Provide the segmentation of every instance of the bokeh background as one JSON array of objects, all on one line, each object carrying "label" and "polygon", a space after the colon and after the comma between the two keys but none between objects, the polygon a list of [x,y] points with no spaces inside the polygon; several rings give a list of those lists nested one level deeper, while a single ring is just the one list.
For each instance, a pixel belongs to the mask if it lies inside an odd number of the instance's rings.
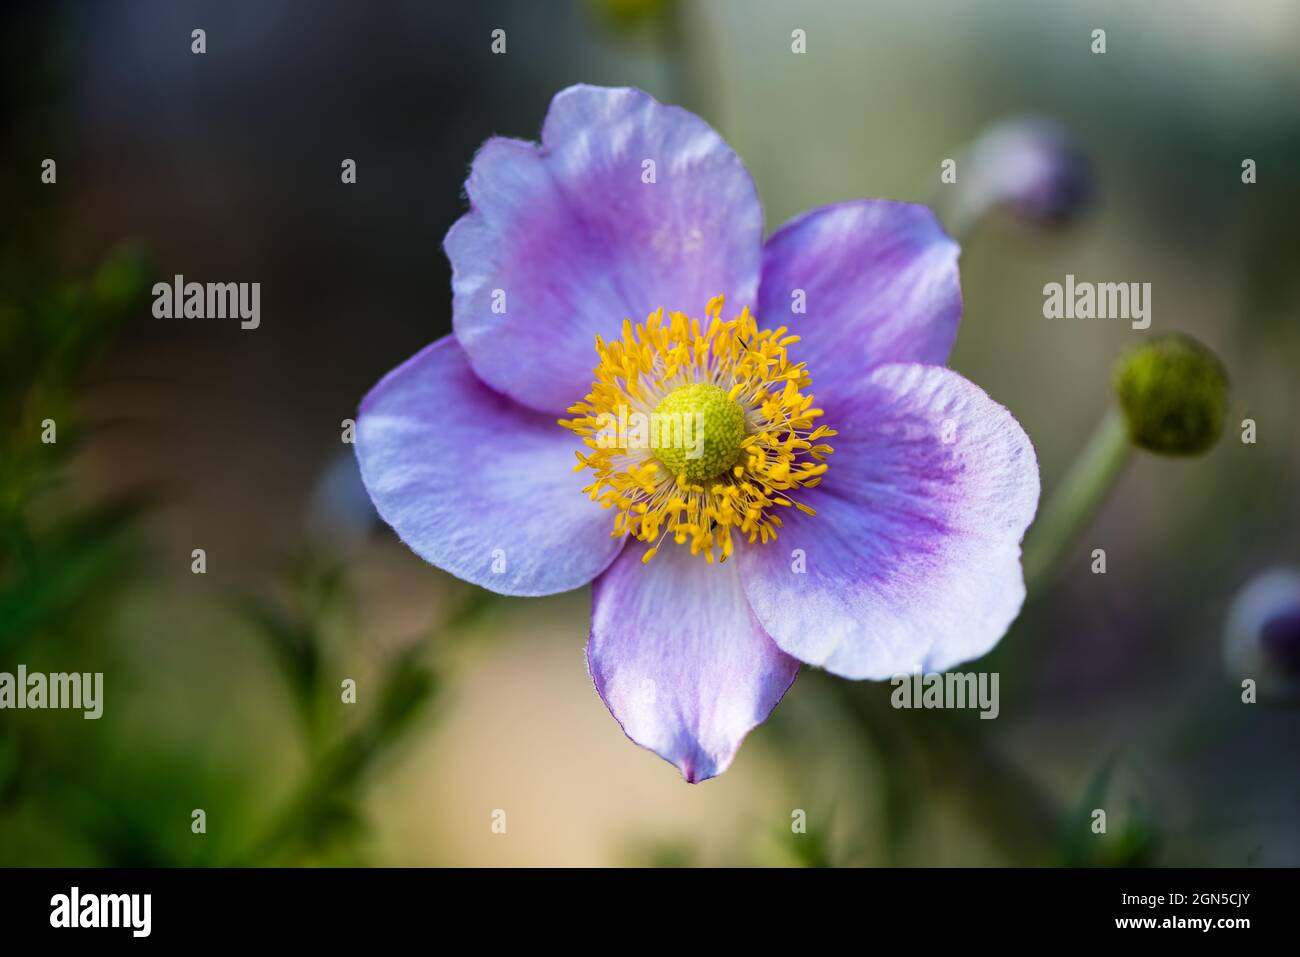
[{"label": "bokeh background", "polygon": [[[1300,864],[1300,711],[1284,700],[1245,706],[1221,659],[1223,622],[1233,595],[1259,570],[1300,559],[1296,372],[1300,355],[1300,8],[1293,1],[1044,3],[1033,0],[772,0],[416,3],[139,1],[9,4],[3,16],[3,245],[0,251],[0,669],[105,671],[105,716],[96,723],[75,712],[0,712],[0,864],[646,865]],[[573,82],[637,86],[702,113],[754,172],[770,230],[810,206],[863,196],[941,203],[938,166],[993,122],[1031,112],[1071,129],[1091,159],[1097,200],[1081,220],[1052,230],[994,213],[963,239],[964,320],[951,364],[1012,410],[1036,443],[1048,497],[1109,405],[1114,358],[1155,331],[1189,331],[1220,354],[1233,383],[1228,429],[1210,453],[1187,461],[1136,454],[1093,522],[982,669],[1001,672],[1001,716],[891,711],[887,685],[847,684],[808,669],[722,777],[697,787],[623,737],[584,671],[589,593],[495,602],[421,562],[367,515],[339,428],[378,376],[450,328],[449,272],[440,240],[465,207],[462,184],[475,148],[492,133],[535,139],[551,95]],[[262,327],[153,319],[147,286],[176,273],[201,281],[261,282]],[[1153,329],[1042,318],[1042,286],[1065,277],[1153,283]],[[1107,548],[1107,575],[1089,572],[1091,548]],[[38,442],[45,417],[59,421],[57,446]],[[1108,834],[1088,830],[1093,807],[1108,809]],[[359,682],[357,705],[339,703],[340,681]],[[1238,422],[1256,419],[1258,443],[1240,443]],[[357,160],[357,185],[339,183],[343,158]],[[193,28],[207,30],[207,55],[189,52]],[[58,160],[56,185],[38,178],[44,157]],[[494,28],[507,30],[507,55],[489,52]],[[1107,30],[1107,53],[1090,53],[1090,31]],[[191,574],[192,549],[206,549],[207,574]],[[807,31],[807,54],[791,54],[792,29]],[[1242,159],[1258,162],[1258,183],[1241,183]],[[807,812],[808,833],[791,834],[793,810]],[[206,834],[191,831],[195,808],[206,811]]]}]

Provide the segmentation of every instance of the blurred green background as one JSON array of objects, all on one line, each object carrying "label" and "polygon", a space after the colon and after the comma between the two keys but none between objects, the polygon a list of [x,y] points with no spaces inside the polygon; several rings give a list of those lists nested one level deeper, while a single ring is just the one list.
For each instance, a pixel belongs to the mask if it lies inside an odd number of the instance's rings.
[{"label": "blurred green background", "polygon": [[[1233,595],[1261,569],[1300,561],[1296,371],[1300,354],[1300,8],[1294,3],[771,0],[412,3],[276,2],[228,5],[162,1],[11,4],[2,16],[4,234],[0,262],[0,670],[104,671],[106,704],[99,722],[72,712],[0,712],[0,865],[329,864],[420,865],[777,864],[1300,864],[1300,712],[1287,700],[1244,706],[1222,663],[1222,625]],[[638,86],[699,112],[726,137],[755,175],[770,230],[807,207],[863,196],[936,202],[939,164],[998,120],[1028,112],[1061,121],[1092,160],[1097,200],[1083,221],[1048,230],[996,213],[963,240],[964,320],[951,364],[1013,411],[1036,444],[1048,498],[1109,404],[1114,358],[1157,331],[1189,331],[1219,353],[1234,384],[1226,432],[1213,451],[1188,461],[1136,454],[1085,533],[994,653],[973,667],[1001,672],[1001,717],[890,710],[887,685],[853,685],[807,670],[721,778],[690,788],[659,758],[628,743],[594,692],[583,663],[590,594],[495,602],[419,561],[365,513],[339,427],[378,376],[450,328],[449,270],[439,243],[464,206],[462,184],[475,148],[492,133],[535,139],[551,95],[573,82]],[[152,319],[148,285],[179,272],[196,279],[262,282],[261,329]],[[1153,326],[1044,320],[1042,287],[1065,277],[1152,283]],[[357,185],[339,185],[342,158],[358,161]],[[1090,833],[1093,807],[1108,809],[1108,834]],[[1238,422],[1256,419],[1258,443],[1241,444]],[[1107,575],[1089,571],[1093,547],[1107,549]],[[507,55],[489,53],[494,28],[507,30]],[[193,28],[207,30],[207,54],[189,52]],[[58,444],[39,442],[45,418],[58,421]],[[359,683],[355,706],[338,700],[345,678]],[[57,184],[40,183],[44,158],[57,159]],[[1107,30],[1107,53],[1090,52],[1092,29]],[[1241,183],[1242,159],[1257,161],[1258,183]],[[192,549],[206,550],[207,574],[191,574]],[[807,54],[790,53],[794,28],[807,31]],[[790,833],[794,809],[807,812],[807,834]]]}]

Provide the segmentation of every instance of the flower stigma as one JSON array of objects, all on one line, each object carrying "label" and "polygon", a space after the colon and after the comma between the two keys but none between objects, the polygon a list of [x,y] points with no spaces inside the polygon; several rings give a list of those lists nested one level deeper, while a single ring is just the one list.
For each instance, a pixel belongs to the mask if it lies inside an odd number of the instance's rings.
[{"label": "flower stigma", "polygon": [[[745,413],[741,405],[730,397],[727,390],[711,383],[699,382],[675,387],[655,408],[653,422],[669,422],[669,428],[651,429],[651,447],[660,463],[675,475],[684,475],[687,480],[698,482],[717,478],[732,468],[740,458],[741,445],[746,435]],[[696,442],[689,439],[694,435],[700,436]]]},{"label": "flower stigma", "polygon": [[594,480],[582,490],[602,507],[615,510],[612,536],[630,536],[651,545],[641,558],[648,563],[668,538],[709,562],[724,561],[734,553],[733,532],[753,545],[775,540],[782,523],[779,511],[792,506],[812,516],[816,512],[787,493],[817,486],[828,468],[825,459],[834,449],[823,441],[837,432],[816,422],[824,412],[814,407],[806,365],[791,361],[786,349],[800,340],[785,327],[762,331],[746,308],[734,319],[722,320],[723,296],[708,301],[704,324],[682,313],[657,310],[639,325],[624,319],[621,338],[608,342],[596,337],[598,363],[590,393],[567,411],[576,417],[558,421],[584,440],[574,471],[592,470]]}]

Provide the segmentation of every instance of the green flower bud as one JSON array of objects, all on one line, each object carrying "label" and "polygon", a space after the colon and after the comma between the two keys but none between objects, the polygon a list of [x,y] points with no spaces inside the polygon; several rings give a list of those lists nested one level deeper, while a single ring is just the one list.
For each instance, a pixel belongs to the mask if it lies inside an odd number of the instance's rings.
[{"label": "green flower bud", "polygon": [[1217,440],[1222,430],[1227,410],[1228,388],[1227,376],[1217,357],[1203,344],[1185,334],[1168,334],[1154,339],[1126,353],[1117,364],[1114,375],[1114,385],[1131,440],[1138,447],[1164,455],[1194,455],[1208,450]]},{"label": "green flower bud", "polygon": [[659,19],[669,12],[669,7],[676,0],[587,0],[587,8],[595,15],[616,28],[633,28],[645,23]]}]

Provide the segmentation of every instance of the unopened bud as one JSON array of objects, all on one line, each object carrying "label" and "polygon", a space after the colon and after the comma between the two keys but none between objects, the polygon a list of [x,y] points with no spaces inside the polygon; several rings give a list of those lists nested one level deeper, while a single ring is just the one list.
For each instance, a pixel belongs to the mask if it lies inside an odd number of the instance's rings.
[{"label": "unopened bud", "polygon": [[1221,434],[1227,411],[1228,383],[1226,374],[1217,357],[1199,341],[1182,334],[1168,334],[1154,339],[1127,352],[1117,364],[1114,375],[1114,385],[1130,436],[1135,445],[1152,452],[1168,455],[1193,455],[1209,450]]},{"label": "unopened bud", "polygon": [[1262,698],[1283,699],[1300,697],[1300,567],[1279,567],[1261,574],[1249,582],[1236,597],[1229,612],[1224,637],[1225,663],[1229,673],[1235,680],[1254,679]]},{"label": "unopened bud", "polygon": [[1000,207],[1036,226],[1058,227],[1073,223],[1084,216],[1092,204],[1095,190],[1093,169],[1085,151],[1062,124],[1042,117],[1026,116],[1005,120],[985,130],[967,150],[958,166],[958,202],[953,217],[956,228],[967,228],[990,211]]}]

